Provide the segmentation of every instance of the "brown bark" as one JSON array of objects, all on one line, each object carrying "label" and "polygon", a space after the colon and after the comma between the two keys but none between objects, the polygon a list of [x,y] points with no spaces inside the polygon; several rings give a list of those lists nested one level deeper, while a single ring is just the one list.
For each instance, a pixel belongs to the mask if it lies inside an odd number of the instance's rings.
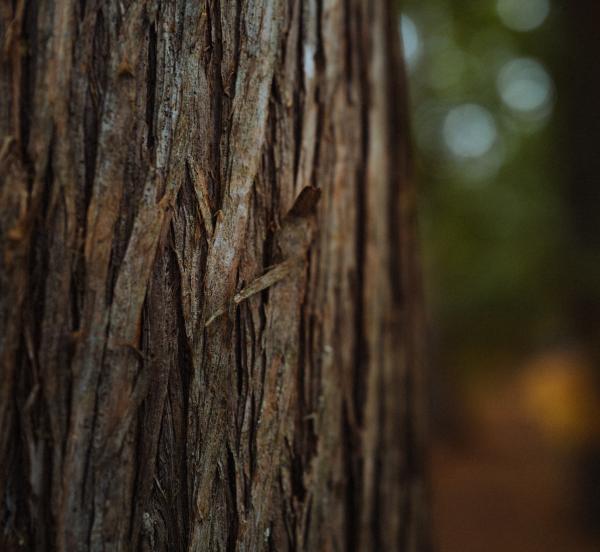
[{"label": "brown bark", "polygon": [[157,0],[16,0],[0,4],[0,138],[0,358],[0,541],[2,549],[69,550],[425,550],[417,306],[412,189],[406,161],[405,91],[398,54],[395,17],[388,0],[161,1]]}]

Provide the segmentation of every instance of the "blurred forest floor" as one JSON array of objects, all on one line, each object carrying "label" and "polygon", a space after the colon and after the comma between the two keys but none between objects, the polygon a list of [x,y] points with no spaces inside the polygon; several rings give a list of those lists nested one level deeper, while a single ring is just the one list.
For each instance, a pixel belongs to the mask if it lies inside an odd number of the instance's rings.
[{"label": "blurred forest floor", "polygon": [[576,358],[560,353],[548,353],[535,358],[518,371],[508,371],[474,385],[466,394],[467,411],[464,415],[467,427],[456,440],[436,440],[432,453],[432,475],[434,528],[439,552],[600,552],[600,541],[585,536],[577,522],[577,487],[574,480],[573,458],[565,453],[571,444],[564,442],[577,426],[577,411],[585,402],[580,395],[585,392],[585,379]]}]

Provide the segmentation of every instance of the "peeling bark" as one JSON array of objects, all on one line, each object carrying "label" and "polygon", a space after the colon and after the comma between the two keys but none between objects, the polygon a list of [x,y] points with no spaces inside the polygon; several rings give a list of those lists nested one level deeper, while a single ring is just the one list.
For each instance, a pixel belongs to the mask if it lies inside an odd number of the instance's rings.
[{"label": "peeling bark", "polygon": [[424,499],[418,284],[414,243],[414,193],[408,173],[404,84],[390,0],[159,1],[17,0],[0,5],[0,364],[0,543],[2,550],[425,550],[427,546]]}]

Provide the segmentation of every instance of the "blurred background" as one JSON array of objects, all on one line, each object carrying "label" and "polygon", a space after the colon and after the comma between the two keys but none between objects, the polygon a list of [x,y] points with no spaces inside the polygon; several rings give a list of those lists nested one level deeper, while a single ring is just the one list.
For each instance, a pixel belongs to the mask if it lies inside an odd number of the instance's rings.
[{"label": "blurred background", "polygon": [[410,88],[412,129],[420,194],[420,220],[428,312],[430,365],[432,382],[431,415],[434,437],[432,456],[433,519],[436,539],[440,552],[600,551],[600,107],[600,2],[595,0],[402,0],[400,23]]}]

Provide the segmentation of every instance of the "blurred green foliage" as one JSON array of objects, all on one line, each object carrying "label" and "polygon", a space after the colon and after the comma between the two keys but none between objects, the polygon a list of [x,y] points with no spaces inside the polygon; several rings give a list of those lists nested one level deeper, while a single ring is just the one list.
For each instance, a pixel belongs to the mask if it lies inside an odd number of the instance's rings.
[{"label": "blurred green foliage", "polygon": [[563,335],[565,329],[562,254],[566,241],[561,185],[565,175],[557,144],[558,127],[555,112],[558,95],[552,70],[561,47],[556,10],[543,0],[515,1],[507,0],[405,0],[401,3],[403,40],[409,78],[417,174],[420,192],[420,218],[429,311],[438,346],[445,356],[470,357],[475,349],[483,355],[508,348],[516,354]]}]

